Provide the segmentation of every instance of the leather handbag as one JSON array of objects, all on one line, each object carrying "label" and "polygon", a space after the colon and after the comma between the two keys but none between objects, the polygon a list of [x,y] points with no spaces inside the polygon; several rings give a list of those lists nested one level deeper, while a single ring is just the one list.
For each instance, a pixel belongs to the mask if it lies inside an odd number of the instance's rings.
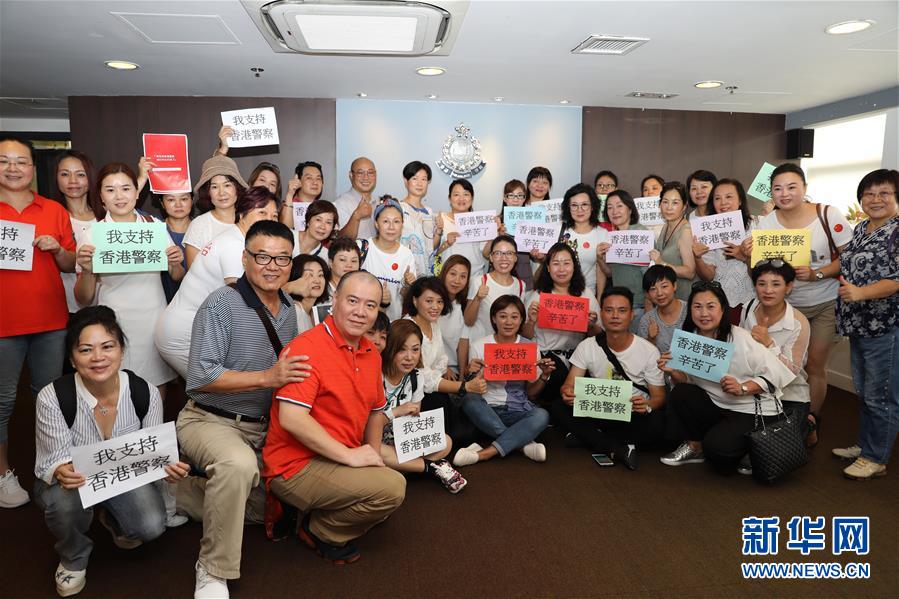
[{"label": "leather handbag", "polygon": [[775,420],[766,423],[762,413],[762,404],[760,396],[755,394],[755,430],[746,433],[749,443],[749,453],[754,478],[761,482],[773,483],[807,463],[808,459],[802,423],[794,414],[784,412],[782,402],[775,397],[776,406],[780,414]]}]

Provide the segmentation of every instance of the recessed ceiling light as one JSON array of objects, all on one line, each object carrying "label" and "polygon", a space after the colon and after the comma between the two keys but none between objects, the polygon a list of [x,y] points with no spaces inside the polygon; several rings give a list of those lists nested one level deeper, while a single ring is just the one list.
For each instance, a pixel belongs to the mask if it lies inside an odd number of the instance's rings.
[{"label": "recessed ceiling light", "polygon": [[432,100],[436,99],[439,97],[435,94],[428,94],[426,97],[427,99]]},{"label": "recessed ceiling light", "polygon": [[360,98],[364,98],[368,97],[368,94],[364,92],[360,92],[356,95]]},{"label": "recessed ceiling light", "polygon": [[132,62],[120,60],[109,60],[104,63],[107,67],[116,70],[135,70],[139,68],[138,64]]},{"label": "recessed ceiling light", "polygon": [[559,101],[559,103],[565,105],[565,104],[569,104],[569,100],[565,99],[563,99]]},{"label": "recessed ceiling light", "polygon": [[504,97],[500,96],[497,96],[493,98],[495,102],[500,102],[504,101]]},{"label": "recessed ceiling light", "polygon": [[704,81],[701,81],[694,84],[694,87],[701,89],[709,89],[721,87],[724,83],[723,81],[713,80],[708,80]]},{"label": "recessed ceiling light", "polygon": [[825,33],[833,35],[841,35],[859,32],[869,28],[876,23],[872,20],[850,20],[829,25],[825,29]]},{"label": "recessed ceiling light", "polygon": [[440,67],[420,67],[415,70],[419,75],[426,76],[436,76],[441,75],[445,73],[445,69]]}]

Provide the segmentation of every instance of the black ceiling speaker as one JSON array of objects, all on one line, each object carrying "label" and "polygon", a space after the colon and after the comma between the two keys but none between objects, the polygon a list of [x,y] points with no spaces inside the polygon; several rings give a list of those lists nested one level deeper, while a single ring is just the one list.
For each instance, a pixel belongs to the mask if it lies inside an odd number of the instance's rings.
[{"label": "black ceiling speaker", "polygon": [[787,159],[809,158],[813,157],[814,139],[814,129],[800,129],[787,130]]}]

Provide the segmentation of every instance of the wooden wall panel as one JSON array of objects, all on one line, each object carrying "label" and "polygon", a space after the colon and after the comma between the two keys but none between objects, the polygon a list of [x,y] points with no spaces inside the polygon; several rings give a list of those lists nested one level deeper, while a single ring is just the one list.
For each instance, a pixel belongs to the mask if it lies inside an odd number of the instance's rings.
[{"label": "wooden wall panel", "polygon": [[655,173],[667,180],[685,181],[689,173],[701,168],[710,170],[720,177],[735,177],[748,186],[764,161],[779,163],[785,161],[786,141],[783,115],[694,111],[650,110],[598,107],[583,107],[582,180],[590,184],[599,170],[607,169],[617,173],[621,187],[636,196],[640,195],[640,182],[646,174]]},{"label": "wooden wall panel", "polygon": [[[274,105],[278,123],[280,143],[276,153],[259,153],[267,148],[232,149],[229,154],[237,163],[243,176],[248,177],[255,165],[264,160],[278,165],[281,170],[284,189],[298,161],[315,160],[323,165],[325,186],[323,199],[332,199],[348,187],[346,176],[335,177],[336,151],[336,102],[330,99],[118,96],[114,97],[78,96],[69,98],[69,110],[73,148],[86,152],[98,168],[111,161],[122,161],[135,166],[142,152],[142,133],[183,133],[188,135],[191,176],[194,182],[199,178],[203,162],[211,156],[218,142],[217,133],[221,126],[220,111]],[[142,207],[150,208],[146,201]]]}]

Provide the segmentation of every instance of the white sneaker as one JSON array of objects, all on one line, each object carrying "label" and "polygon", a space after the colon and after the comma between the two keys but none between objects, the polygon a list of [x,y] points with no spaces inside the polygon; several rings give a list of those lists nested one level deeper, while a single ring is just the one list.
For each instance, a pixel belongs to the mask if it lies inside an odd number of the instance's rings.
[{"label": "white sneaker", "polygon": [[62,597],[66,597],[74,595],[80,592],[86,586],[86,570],[72,571],[67,569],[60,563],[56,571],[54,578],[58,595]]},{"label": "white sneaker", "polygon": [[462,467],[474,464],[479,461],[479,457],[477,451],[473,450],[471,446],[457,450],[453,460],[453,465],[457,467]]},{"label": "white sneaker", "polygon": [[167,515],[166,522],[166,528],[176,528],[181,526],[188,522],[188,517],[184,515],[175,513],[176,514]]},{"label": "white sneaker", "polygon": [[526,457],[536,462],[546,462],[546,449],[544,444],[535,442],[532,441],[521,448],[522,451]]},{"label": "white sneaker", "polygon": [[226,580],[214,576],[208,573],[198,560],[195,567],[196,573],[196,582],[194,595],[194,599],[229,599],[229,593]]},{"label": "white sneaker", "polygon": [[854,445],[846,448],[836,448],[832,449],[832,454],[836,457],[843,459],[851,459],[853,460],[857,458],[861,455],[861,449],[858,445]]},{"label": "white sneaker", "polygon": [[0,479],[0,507],[7,508],[15,508],[30,502],[29,494],[22,488],[12,470],[7,470],[5,474]]}]

